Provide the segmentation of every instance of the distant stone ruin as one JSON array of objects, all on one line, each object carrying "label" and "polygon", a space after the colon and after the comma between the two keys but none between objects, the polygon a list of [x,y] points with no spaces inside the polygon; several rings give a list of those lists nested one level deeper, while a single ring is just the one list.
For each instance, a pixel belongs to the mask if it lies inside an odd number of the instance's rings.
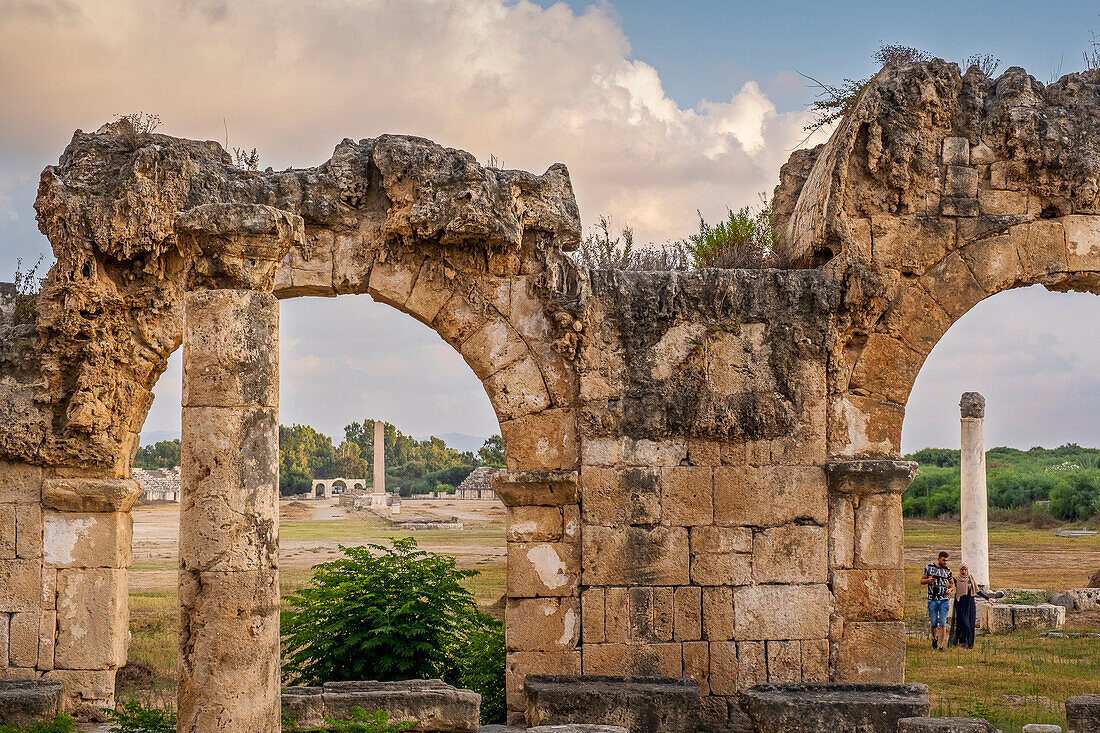
[{"label": "distant stone ruin", "polygon": [[484,385],[500,424],[508,467],[492,485],[508,509],[507,663],[510,716],[522,717],[522,681],[528,673],[688,676],[699,682],[701,721],[712,727],[746,723],[737,693],[762,682],[902,682],[904,655],[901,497],[916,469],[898,457],[905,405],[922,362],[948,328],[976,303],[1003,290],[1039,283],[1052,290],[1100,291],[1100,73],[1071,74],[1046,87],[1015,67],[995,79],[936,60],[880,71],[825,145],[795,153],[781,171],[773,209],[804,270],[637,272],[583,269],[567,256],[582,234],[566,167],[555,164],[542,175],[481,167],[471,155],[408,136],[345,141],[316,169],[241,171],[218,143],[130,133],[115,124],[75,135],[59,161],[43,172],[35,209],[57,257],[37,301],[37,322],[0,328],[0,613],[8,626],[5,675],[61,679],[68,709],[86,714],[112,702],[115,672],[126,660],[130,510],[142,491],[130,467],[155,384],[175,349],[184,347],[184,413],[181,526],[180,730],[244,730],[273,733],[279,729],[277,452],[278,298],[367,293],[427,324],[458,351]]},{"label": "distant stone ruin", "polygon": [[169,469],[140,469],[136,468],[132,470],[132,478],[140,484],[142,488],[141,501],[179,502],[181,493],[181,475],[179,466]]},{"label": "distant stone ruin", "polygon": [[497,498],[490,484],[491,478],[504,470],[485,466],[481,466],[473,470],[455,489],[454,498],[459,499],[484,500],[493,500]]}]

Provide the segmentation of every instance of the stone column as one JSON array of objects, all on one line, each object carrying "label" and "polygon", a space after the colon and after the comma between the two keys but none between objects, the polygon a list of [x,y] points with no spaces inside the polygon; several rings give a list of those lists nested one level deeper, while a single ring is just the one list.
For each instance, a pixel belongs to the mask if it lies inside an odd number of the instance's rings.
[{"label": "stone column", "polygon": [[985,398],[977,392],[965,392],[960,401],[961,415],[961,519],[962,561],[968,565],[970,572],[981,587],[988,588],[989,574],[986,468],[984,450],[984,424]]},{"label": "stone column", "polygon": [[212,204],[178,215],[175,230],[195,257],[195,280],[185,298],[182,429],[182,496],[180,515],[178,731],[184,732],[229,731],[277,733],[281,730],[278,550],[278,300],[270,293],[276,268],[293,241],[302,241],[302,219],[266,206]]},{"label": "stone column", "polygon": [[373,465],[373,485],[372,492],[375,496],[371,503],[377,502],[377,498],[386,493],[385,482],[384,436],[384,421],[376,420],[374,424],[374,435],[373,448],[374,452]]}]

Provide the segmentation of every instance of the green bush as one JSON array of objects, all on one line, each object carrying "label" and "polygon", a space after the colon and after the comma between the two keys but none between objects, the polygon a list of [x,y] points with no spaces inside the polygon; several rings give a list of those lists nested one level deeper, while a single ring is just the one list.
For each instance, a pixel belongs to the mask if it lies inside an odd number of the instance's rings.
[{"label": "green bush", "polygon": [[1091,470],[1079,472],[1064,476],[1059,484],[1050,491],[1050,508],[1053,515],[1061,519],[1073,521],[1083,521],[1100,513],[1100,471]]},{"label": "green bush", "polygon": [[475,468],[472,464],[462,466],[453,466],[429,473],[423,477],[412,482],[409,486],[409,494],[425,494],[435,490],[436,485],[442,483],[454,486],[461,484]]},{"label": "green bush", "polygon": [[73,733],[75,730],[75,721],[66,713],[61,711],[53,721],[46,723],[39,723],[24,727],[18,728],[4,725],[0,725],[0,733]]},{"label": "green bush", "polygon": [[312,476],[306,472],[300,469],[291,467],[280,470],[279,481],[279,491],[282,496],[307,493],[312,490],[313,482]]},{"label": "green bush", "polygon": [[171,711],[152,706],[147,707],[138,700],[126,700],[120,701],[115,710],[105,709],[104,711],[110,724],[109,730],[113,733],[174,733],[176,729],[176,715]]},{"label": "green bush", "polygon": [[372,679],[385,681],[436,678],[483,694],[482,717],[485,722],[503,722],[505,653],[503,625],[479,611],[472,594],[462,584],[478,571],[457,569],[454,558],[418,550],[415,538],[391,539],[391,546],[341,547],[345,557],[317,566],[309,585],[286,599],[288,609],[282,613],[283,673],[291,684],[319,684],[329,681]]}]

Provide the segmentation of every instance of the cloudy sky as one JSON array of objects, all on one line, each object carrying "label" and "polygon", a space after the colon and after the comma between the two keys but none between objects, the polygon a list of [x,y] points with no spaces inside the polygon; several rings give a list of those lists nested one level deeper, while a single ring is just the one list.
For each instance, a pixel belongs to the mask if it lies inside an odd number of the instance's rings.
[{"label": "cloudy sky", "polygon": [[[511,167],[541,171],[558,160],[568,164],[586,225],[603,213],[634,226],[641,241],[663,242],[692,231],[698,210],[711,219],[757,200],[775,184],[779,165],[804,141],[805,108],[815,97],[803,74],[830,81],[873,73],[871,55],[881,40],[917,46],[954,61],[985,52],[1027,69],[1042,82],[1077,69],[1099,19],[1093,3],[1060,3],[1058,13],[1035,13],[1033,2],[840,3],[695,1],[533,2],[519,0],[0,0],[0,274],[50,251],[34,224],[32,205],[40,170],[57,158],[75,128],[93,129],[117,115],[140,110],[160,115],[163,133],[259,148],[263,167],[312,166],[327,159],[338,140],[395,132],[419,134]],[[1100,301],[1089,295],[1055,295],[1030,290],[999,295],[975,308],[937,347],[919,378],[905,425],[905,449],[957,443],[957,399],[963,389],[980,389],[990,398],[989,442],[1019,446],[1100,443],[1095,417],[1100,411],[1100,339],[1095,338]],[[484,436],[498,430],[487,400],[467,366],[425,326],[362,296],[335,300],[300,299],[283,303],[283,423],[307,422],[337,437],[351,420],[381,416],[416,435],[458,432]],[[145,436],[179,434],[179,355],[161,381]]]}]

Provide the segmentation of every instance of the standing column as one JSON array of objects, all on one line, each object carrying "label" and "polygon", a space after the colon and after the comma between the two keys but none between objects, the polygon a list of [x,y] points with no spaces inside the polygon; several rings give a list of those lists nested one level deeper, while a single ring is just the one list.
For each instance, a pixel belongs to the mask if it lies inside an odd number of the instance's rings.
[{"label": "standing column", "polygon": [[979,586],[987,589],[989,581],[986,468],[984,449],[984,423],[985,399],[979,392],[965,392],[960,401],[961,415],[961,510],[962,562],[966,563]]},{"label": "standing column", "polygon": [[191,246],[196,259],[194,289],[185,295],[182,430],[182,496],[180,510],[178,731],[192,733],[213,731],[275,733],[281,731],[278,548],[278,301],[270,292],[277,265],[302,228],[301,218],[264,206],[206,205],[180,215],[175,225],[182,244]]},{"label": "standing column", "polygon": [[373,464],[373,470],[372,505],[378,506],[380,498],[386,494],[385,475],[384,442],[384,421],[376,420],[374,424],[374,434],[373,449],[374,453]]}]

